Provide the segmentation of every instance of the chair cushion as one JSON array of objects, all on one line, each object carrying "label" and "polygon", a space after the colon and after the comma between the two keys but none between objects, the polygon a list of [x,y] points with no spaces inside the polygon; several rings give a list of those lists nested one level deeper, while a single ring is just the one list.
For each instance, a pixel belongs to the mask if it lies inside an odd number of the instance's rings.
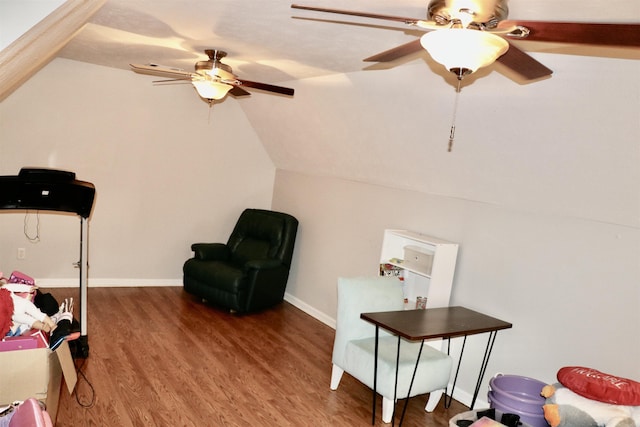
[{"label": "chair cushion", "polygon": [[210,284],[223,291],[235,294],[246,286],[245,275],[242,269],[221,261],[203,261],[195,259],[189,259],[184,266],[184,274],[202,283]]},{"label": "chair cushion", "polygon": [[[451,357],[425,343],[423,347],[419,365],[411,392],[411,396],[414,396],[445,388],[448,384],[452,363]],[[351,341],[347,343],[345,358],[350,374],[369,387],[373,389],[373,379],[375,344],[375,337]],[[379,339],[377,392],[391,400],[394,396],[394,387],[397,346],[397,337],[387,336]],[[398,388],[397,397],[402,399],[406,397],[420,347],[420,342],[411,342],[401,339],[400,364],[398,375]]]}]

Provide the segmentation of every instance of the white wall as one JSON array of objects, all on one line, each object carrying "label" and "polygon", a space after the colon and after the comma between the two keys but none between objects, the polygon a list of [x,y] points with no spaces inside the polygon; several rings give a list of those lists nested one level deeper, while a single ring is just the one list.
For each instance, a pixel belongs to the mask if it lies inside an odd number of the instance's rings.
[{"label": "white wall", "polygon": [[[0,175],[16,175],[22,166],[50,167],[74,171],[78,179],[92,182],[96,188],[96,200],[90,222],[90,284],[181,284],[182,264],[191,254],[190,244],[197,241],[225,241],[243,207],[270,207],[275,168],[235,100],[230,98],[210,110],[189,85],[152,86],[153,77],[60,59],[56,59],[0,104]],[[42,280],[40,284],[66,282],[78,276],[71,263],[78,260],[79,218],[72,216],[40,215],[40,244],[31,244],[23,234],[23,213],[0,213],[0,230],[3,240],[0,250],[0,270],[7,273],[15,268]],[[27,248],[27,260],[16,260],[17,247]],[[29,234],[35,234],[36,215],[30,215]]]},{"label": "white wall", "polygon": [[640,74],[640,61],[545,54],[535,54],[536,58],[554,70],[552,78],[527,85],[518,85],[496,71],[480,70],[478,79],[467,78],[460,94],[453,151],[446,151],[455,97],[452,76],[445,79],[438,74],[444,68],[418,60],[381,71],[366,71],[345,75],[324,77],[297,82],[295,101],[270,108],[266,98],[256,99],[244,108],[279,169],[336,177],[534,211],[585,218],[640,228],[640,82],[629,77]]},{"label": "white wall", "polygon": [[[559,215],[543,214],[500,206],[326,177],[278,171],[273,204],[274,208],[293,213],[300,221],[300,230],[288,292],[290,301],[304,301],[309,311],[329,323],[336,317],[336,277],[376,274],[384,228],[408,229],[459,243],[460,247],[451,304],[465,306],[513,323],[513,328],[499,333],[479,399],[486,399],[486,381],[497,372],[529,376],[547,382],[555,382],[555,374],[560,367],[570,365],[590,366],[603,371],[633,378],[640,378],[640,344],[637,339],[640,323],[640,232],[637,228]],[[459,384],[460,398],[468,404],[487,337],[469,337]]]},{"label": "white wall", "polygon": [[[421,60],[384,70],[313,79],[298,87],[296,107],[282,106],[289,118],[280,128],[262,125],[275,119],[269,113],[249,115],[278,164],[273,206],[299,216],[301,228],[288,298],[331,325],[336,315],[335,285],[337,276],[376,274],[384,228],[410,229],[461,244],[451,304],[467,306],[514,323],[514,328],[499,334],[487,377],[498,372],[520,374],[552,383],[560,366],[584,365],[617,375],[639,379],[640,280],[640,84],[629,77],[640,72],[640,61],[540,54],[536,57],[556,71],[552,78],[529,85],[519,86],[494,71],[467,82],[460,95],[455,146],[447,154],[446,145],[455,93],[451,85]],[[474,337],[461,370],[460,391],[471,393],[485,338]],[[480,394],[486,399],[486,378]],[[262,108],[254,103],[248,109]]]}]

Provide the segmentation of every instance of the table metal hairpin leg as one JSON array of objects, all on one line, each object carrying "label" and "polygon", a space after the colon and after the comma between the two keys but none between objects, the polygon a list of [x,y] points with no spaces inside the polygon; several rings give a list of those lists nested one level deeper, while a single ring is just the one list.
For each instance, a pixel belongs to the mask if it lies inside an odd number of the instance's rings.
[{"label": "table metal hairpin leg", "polygon": [[482,380],[485,374],[488,363],[497,334],[497,331],[490,331],[489,338],[487,344],[482,362],[480,371],[476,385],[470,408],[473,409],[478,395]]},{"label": "table metal hairpin leg", "polygon": [[[462,346],[455,373],[454,380],[452,386],[451,393],[448,392],[448,386],[445,390],[445,394],[444,399],[445,408],[449,408],[453,399],[453,396],[458,376],[462,358],[464,351],[466,343],[467,335],[464,336],[464,337]],[[447,338],[447,355],[450,355],[450,350],[451,338]]]},{"label": "table metal hairpin leg", "polygon": [[[424,344],[424,340],[422,340],[414,369],[407,393],[399,424],[399,427],[402,426],[403,421],[406,411],[412,387],[415,377],[419,363]],[[397,388],[397,383],[396,386]]]},{"label": "table metal hairpin leg", "polygon": [[[470,409],[474,408],[483,378],[485,374],[488,363],[497,334],[497,331],[490,331],[489,337],[481,365],[479,374],[474,391],[473,397],[471,402]],[[460,367],[462,358],[464,351],[467,337],[465,334],[455,374],[450,395],[446,389],[445,392],[445,408],[449,408],[452,401]],[[450,338],[448,338],[447,353],[448,355],[450,352]]]},{"label": "table metal hairpin leg", "polygon": [[378,351],[379,339],[379,327],[377,324],[375,327],[375,336],[374,359],[374,368],[373,391],[373,396],[372,421],[372,425],[375,425],[376,409],[377,380]]},{"label": "table metal hairpin leg", "polygon": [[396,368],[394,386],[393,408],[392,415],[392,427],[395,425],[395,407],[397,400],[397,385],[398,381],[399,363],[400,349],[401,339],[399,335],[398,334],[396,361]]}]

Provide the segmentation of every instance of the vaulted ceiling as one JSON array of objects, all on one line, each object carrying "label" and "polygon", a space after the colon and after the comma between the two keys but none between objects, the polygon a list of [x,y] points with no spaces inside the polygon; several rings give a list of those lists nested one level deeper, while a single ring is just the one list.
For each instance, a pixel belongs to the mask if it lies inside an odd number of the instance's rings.
[{"label": "vaulted ceiling", "polygon": [[[67,9],[81,9],[78,20],[85,14],[90,17],[88,23],[72,38],[32,55],[31,62],[57,52],[59,57],[127,70],[130,63],[156,63],[192,71],[195,61],[206,59],[203,51],[209,47],[229,52],[225,61],[240,76],[250,80],[277,83],[332,74],[342,74],[369,68],[374,69],[397,66],[404,61],[383,65],[373,65],[361,62],[363,58],[415,39],[423,32],[399,23],[290,9],[292,0],[170,0],[166,1],[146,0],[68,0]],[[511,0],[509,17],[515,19],[602,22],[640,22],[640,3],[636,0],[610,0],[605,5],[599,0]],[[419,18],[425,17],[428,0],[296,0],[297,3],[326,7]],[[520,46],[530,51],[550,51],[640,58],[639,49],[601,49],[520,42]],[[407,61],[428,55],[423,53],[406,59]],[[103,3],[102,7],[92,16],[93,11]],[[66,28],[73,31],[73,24]]]},{"label": "vaulted ceiling", "polygon": [[[269,82],[281,82],[328,74],[353,72],[371,65],[361,62],[363,58],[414,39],[423,33],[400,23],[303,11],[290,8],[292,0],[215,0],[199,1],[109,0],[87,25],[59,54],[66,58],[119,68],[128,68],[129,63],[152,62],[192,70],[195,61],[205,59],[204,49],[215,48],[227,51],[229,55],[225,61],[238,73],[248,79]],[[640,3],[636,0],[614,0],[605,4],[597,0],[566,1],[548,0],[511,0],[509,17],[518,19],[601,22],[640,22]],[[295,0],[296,3],[421,18],[426,16],[427,0]],[[557,46],[531,46],[539,50],[561,48]]]}]

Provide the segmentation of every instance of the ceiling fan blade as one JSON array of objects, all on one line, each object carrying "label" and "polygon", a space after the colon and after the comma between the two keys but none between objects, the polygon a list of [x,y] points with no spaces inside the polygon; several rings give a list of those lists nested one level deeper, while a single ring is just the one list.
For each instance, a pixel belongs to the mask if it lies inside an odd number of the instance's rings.
[{"label": "ceiling fan blade", "polygon": [[410,42],[396,47],[372,56],[364,59],[363,61],[368,62],[389,62],[397,59],[423,50],[420,39],[415,40]]},{"label": "ceiling fan blade", "polygon": [[[588,23],[566,22],[532,21],[509,21],[507,22],[525,27],[531,32],[523,40],[580,44],[607,46],[632,47],[640,47],[640,24],[610,23]],[[502,26],[506,21],[500,24]]]},{"label": "ceiling fan blade", "polygon": [[377,19],[388,20],[405,23],[406,24],[417,24],[420,20],[413,18],[402,17],[396,16],[377,14],[362,12],[337,9],[324,8],[294,4],[292,4],[291,8],[297,9],[314,11],[331,13],[355,16]]},{"label": "ceiling fan blade", "polygon": [[497,61],[519,75],[528,80],[534,80],[551,75],[554,72],[517,47],[510,43],[509,48],[506,53],[498,58]]},{"label": "ceiling fan blade", "polygon": [[238,86],[235,86],[228,92],[235,97],[248,96],[252,95],[247,91]]},{"label": "ceiling fan blade", "polygon": [[134,72],[142,74],[181,79],[187,79],[192,77],[193,73],[185,71],[180,69],[162,66],[155,64],[130,64],[130,66]]},{"label": "ceiling fan blade", "polygon": [[239,80],[241,86],[244,86],[262,90],[281,94],[290,96],[294,96],[294,89],[279,86],[263,83],[246,80]]},{"label": "ceiling fan blade", "polygon": [[155,84],[174,83],[189,83],[193,80],[189,77],[187,78],[177,78],[162,80],[155,80],[151,82]]}]

